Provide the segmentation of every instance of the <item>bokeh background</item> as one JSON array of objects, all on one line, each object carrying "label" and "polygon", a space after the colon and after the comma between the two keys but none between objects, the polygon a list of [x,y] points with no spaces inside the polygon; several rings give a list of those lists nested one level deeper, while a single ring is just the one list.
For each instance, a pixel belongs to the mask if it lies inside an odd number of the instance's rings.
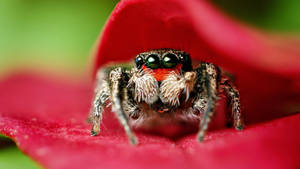
[{"label": "bokeh background", "polygon": [[[78,1],[56,0],[0,0],[0,79],[14,72],[27,70],[57,74],[62,72],[70,76],[84,76],[88,65],[90,53],[97,38],[107,18],[118,1],[116,0],[90,0]],[[300,0],[237,0],[214,0],[212,1],[229,15],[245,23],[268,32],[284,34],[288,34],[291,36],[300,36]],[[0,168],[40,168],[36,163],[21,153],[12,141],[0,135]]]}]

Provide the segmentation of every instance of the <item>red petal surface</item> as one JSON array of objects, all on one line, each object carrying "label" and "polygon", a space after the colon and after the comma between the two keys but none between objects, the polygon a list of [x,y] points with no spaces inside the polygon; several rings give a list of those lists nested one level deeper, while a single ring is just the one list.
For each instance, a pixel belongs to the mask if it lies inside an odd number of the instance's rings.
[{"label": "red petal surface", "polygon": [[[108,110],[105,114],[102,133],[97,137],[90,137],[90,127],[85,121],[88,114],[92,96],[92,85],[84,81],[80,84],[63,81],[52,77],[20,74],[0,81],[0,132],[13,138],[16,142],[20,149],[47,168],[60,169],[103,168],[107,169],[120,168],[170,168],[177,169],[181,168],[202,169],[236,168],[295,169],[300,168],[300,136],[298,132],[300,128],[300,114],[273,120],[268,122],[249,125],[244,131],[238,132],[233,129],[227,129],[209,132],[204,143],[199,144],[195,139],[195,135],[191,135],[175,140],[171,140],[166,137],[137,133],[140,144],[136,147],[130,146],[122,129]],[[191,54],[194,59],[209,61],[213,62],[231,71],[236,75],[238,87],[241,91],[242,102],[248,124],[285,115],[296,110],[299,99],[299,56],[298,42],[278,39],[261,34],[234,22],[223,15],[205,1],[193,0],[186,1],[178,0],[124,0],[119,3],[107,24],[102,36],[96,59],[96,68],[110,61],[130,60],[136,53],[155,48],[173,48],[185,50]]]},{"label": "red petal surface", "polygon": [[186,51],[191,54],[192,58],[196,60],[212,62],[229,71],[235,75],[236,79],[236,83],[240,91],[242,104],[247,124],[271,119],[287,115],[288,112],[299,111],[300,104],[300,40],[295,40],[270,36],[249,28],[227,17],[217,9],[204,0],[123,0],[117,6],[110,18],[103,32],[96,56],[94,72],[100,66],[110,61],[130,60],[138,53],[152,49],[163,48],[173,48]]},{"label": "red petal surface", "polygon": [[295,169],[300,167],[300,136],[298,132],[300,128],[300,114],[261,124],[250,126],[242,132],[238,132],[233,129],[228,129],[221,131],[212,131],[208,133],[206,142],[200,144],[195,139],[195,135],[188,136],[175,141],[164,137],[137,133],[140,143],[137,147],[130,146],[123,131],[118,125],[117,120],[108,115],[104,118],[105,122],[101,135],[97,137],[90,137],[90,127],[84,122],[89,108],[91,93],[91,87],[87,84],[70,84],[35,76],[23,75],[16,75],[0,82],[0,132],[13,138],[19,147],[23,151],[46,168],[59,169],[103,168],[107,169],[124,168],[140,169],[155,168],[171,168],[175,169],[186,168],[194,169],[205,168],[213,169],[226,168],[230,169],[234,168]]}]

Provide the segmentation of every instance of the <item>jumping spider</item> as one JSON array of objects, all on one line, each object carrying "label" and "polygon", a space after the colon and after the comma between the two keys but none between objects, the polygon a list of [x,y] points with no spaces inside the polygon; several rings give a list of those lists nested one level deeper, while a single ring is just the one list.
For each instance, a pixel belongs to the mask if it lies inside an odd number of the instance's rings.
[{"label": "jumping spider", "polygon": [[209,124],[214,115],[219,93],[223,90],[230,101],[232,109],[233,123],[237,130],[243,129],[243,121],[240,109],[240,104],[239,93],[226,76],[216,65],[210,63],[202,62],[197,68],[193,69],[190,57],[186,52],[172,49],[158,49],[138,54],[135,58],[135,66],[131,68],[111,66],[99,69],[97,75],[97,82],[91,115],[93,124],[91,132],[93,136],[97,135],[100,131],[100,122],[102,118],[103,109],[107,106],[109,101],[111,102],[113,111],[117,116],[132,144],[137,144],[137,139],[131,127],[142,128],[150,128],[155,125],[162,125],[170,123],[175,123],[184,121],[190,123],[196,123],[200,126],[197,137],[198,141],[203,141],[206,132]]}]

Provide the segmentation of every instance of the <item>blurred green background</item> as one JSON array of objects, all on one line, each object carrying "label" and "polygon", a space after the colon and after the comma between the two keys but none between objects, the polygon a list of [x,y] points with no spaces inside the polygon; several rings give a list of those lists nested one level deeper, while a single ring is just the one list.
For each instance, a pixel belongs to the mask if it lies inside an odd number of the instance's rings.
[{"label": "blurred green background", "polygon": [[52,70],[63,69],[70,72],[81,73],[87,62],[87,57],[105,22],[110,13],[117,2],[116,0],[100,0],[96,1],[90,0],[77,1],[57,0],[0,0],[0,72],[8,71],[16,67],[22,66],[31,67],[33,65],[40,68]]},{"label": "blurred green background", "polygon": [[[82,74],[85,70],[90,52],[108,16],[117,2],[117,0],[90,0],[78,1],[56,0],[0,0],[0,76],[19,68],[23,67],[42,69],[50,71],[56,71],[63,70],[72,74]],[[300,29],[300,1],[298,0],[231,0],[212,0],[216,4],[230,15],[249,24],[271,32],[282,32],[299,35]],[[0,168],[14,169],[21,168],[38,168],[40,167],[19,151],[13,142],[6,138],[0,136]]]}]

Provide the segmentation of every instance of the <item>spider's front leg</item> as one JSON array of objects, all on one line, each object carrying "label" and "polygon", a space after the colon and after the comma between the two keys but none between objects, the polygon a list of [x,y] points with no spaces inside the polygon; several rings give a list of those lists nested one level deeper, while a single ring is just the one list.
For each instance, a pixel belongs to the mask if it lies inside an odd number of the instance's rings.
[{"label": "spider's front leg", "polygon": [[110,72],[109,78],[111,86],[111,95],[112,109],[115,114],[116,114],[126,133],[128,137],[131,144],[136,145],[138,142],[136,137],[129,125],[128,118],[125,113],[124,111],[122,102],[123,102],[125,96],[124,95],[123,89],[125,88],[125,92],[128,84],[128,73],[127,73],[121,68],[116,68]]},{"label": "spider's front leg", "polygon": [[202,63],[199,68],[196,69],[197,78],[194,90],[196,93],[197,91],[195,99],[193,103],[193,109],[196,111],[200,111],[201,115],[200,128],[197,135],[197,138],[201,143],[203,140],[206,132],[208,128],[208,126],[215,113],[216,104],[218,97],[218,85],[220,73],[220,71],[215,65],[208,63]]},{"label": "spider's front leg", "polygon": [[126,89],[127,81],[128,74],[121,68],[117,68],[113,69],[112,67],[107,67],[109,68],[104,68],[99,70],[97,74],[97,83],[95,92],[95,96],[93,104],[92,115],[93,126],[91,132],[92,135],[95,136],[100,132],[100,123],[102,119],[102,113],[106,103],[110,100],[112,104],[112,110],[117,116],[120,122],[124,128],[127,135],[129,139],[132,144],[137,144],[137,140],[136,137],[129,126],[127,117],[123,110],[122,102],[127,102],[122,98],[127,97],[123,95],[128,91],[123,92],[123,89]]},{"label": "spider's front leg", "polygon": [[97,73],[96,80],[95,96],[93,101],[92,108],[91,113],[92,111],[91,118],[93,125],[91,132],[91,135],[94,136],[98,135],[100,131],[100,123],[102,119],[102,114],[103,110],[109,99],[110,95],[110,89],[108,81],[106,80],[107,78],[106,71],[108,70],[103,68],[101,69],[99,69]]}]

